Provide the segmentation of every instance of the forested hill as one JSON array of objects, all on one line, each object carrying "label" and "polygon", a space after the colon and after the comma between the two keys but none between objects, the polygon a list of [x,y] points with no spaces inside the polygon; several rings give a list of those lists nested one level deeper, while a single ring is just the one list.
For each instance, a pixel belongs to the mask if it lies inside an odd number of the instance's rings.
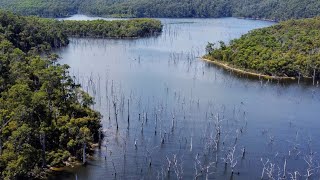
[{"label": "forested hill", "polygon": [[320,0],[244,0],[240,1],[238,0],[234,0],[233,4],[233,15],[240,17],[247,17],[265,19],[271,19],[279,21],[282,20],[294,19],[305,18],[315,17],[320,15]]},{"label": "forested hill", "polygon": [[[65,166],[67,162],[77,160],[81,161],[84,154],[90,153],[90,144],[98,141],[99,137],[100,119],[100,114],[89,107],[93,104],[93,99],[86,93],[82,91],[79,85],[75,83],[69,74],[67,65],[60,65],[57,61],[58,56],[47,54],[51,48],[63,46],[68,43],[67,36],[61,31],[59,26],[53,26],[43,23],[37,18],[27,18],[4,12],[0,12],[0,179],[33,179],[45,178],[50,167],[56,167]],[[43,51],[43,59],[38,54]]]},{"label": "forested hill", "polygon": [[0,7],[6,10],[12,11],[18,13],[22,15],[38,15],[44,17],[59,17],[68,16],[77,13],[78,9],[79,0],[1,0],[0,3]]},{"label": "forested hill", "polygon": [[78,13],[101,16],[114,16],[137,17],[228,17],[230,16],[256,18],[279,20],[284,20],[294,18],[301,18],[312,17],[320,15],[320,1],[316,0],[241,0],[243,1],[235,0],[49,0],[0,0],[0,7],[20,13],[24,15],[37,15],[47,17],[60,17],[67,16]]},{"label": "forested hill", "polygon": [[254,30],[238,39],[231,41],[229,46],[227,46],[221,41],[216,50],[214,44],[208,44],[207,49],[208,54],[204,57],[207,59],[220,62],[243,70],[256,72],[267,75],[278,76],[300,77],[300,76],[320,78],[320,17],[314,18],[299,20],[293,20],[285,21],[273,26],[262,29]]}]

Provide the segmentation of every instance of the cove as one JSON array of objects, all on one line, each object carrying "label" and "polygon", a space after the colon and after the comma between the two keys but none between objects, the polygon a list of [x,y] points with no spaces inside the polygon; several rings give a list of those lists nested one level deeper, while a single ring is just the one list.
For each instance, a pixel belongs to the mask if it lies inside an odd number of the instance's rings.
[{"label": "cove", "polygon": [[[307,172],[307,165],[304,158],[312,152],[319,152],[320,144],[317,140],[320,134],[319,110],[320,104],[319,87],[300,84],[289,84],[245,78],[198,59],[203,55],[207,42],[229,41],[239,37],[251,30],[273,25],[273,22],[228,18],[218,19],[160,19],[164,25],[163,32],[160,36],[138,39],[126,39],[128,40],[77,38],[71,39],[68,46],[56,51],[61,57],[60,63],[65,63],[71,66],[70,74],[74,75],[76,81],[95,98],[96,103],[94,107],[103,115],[102,123],[105,136],[101,149],[97,149],[87,166],[73,169],[56,178],[63,179],[205,179],[260,179],[264,169],[267,169],[267,160],[275,164],[275,172],[284,171],[283,166],[286,161],[286,171],[290,172],[299,171],[302,176]],[[87,16],[81,16],[81,20],[86,20]],[[264,173],[263,178],[269,177]],[[319,159],[316,154],[314,160]]]}]

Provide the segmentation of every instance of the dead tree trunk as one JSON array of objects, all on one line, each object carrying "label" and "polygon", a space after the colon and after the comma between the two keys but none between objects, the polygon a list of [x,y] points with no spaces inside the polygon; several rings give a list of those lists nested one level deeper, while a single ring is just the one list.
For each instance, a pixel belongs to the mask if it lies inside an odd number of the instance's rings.
[{"label": "dead tree trunk", "polygon": [[127,118],[128,122],[128,126],[129,128],[130,115],[129,102],[129,98],[128,101],[128,120]]},{"label": "dead tree trunk", "polygon": [[83,146],[83,164],[86,164],[86,144],[84,141]]},{"label": "dead tree trunk", "polygon": [[99,149],[101,149],[101,144],[102,136],[101,138],[102,134],[102,130],[103,129],[99,128],[99,133],[98,131],[99,134],[98,135],[99,141],[98,139]]},{"label": "dead tree trunk", "polygon": [[42,146],[42,168],[46,167],[45,150],[46,148],[45,140],[46,142],[45,137],[45,133],[41,133],[40,136],[40,142]]},{"label": "dead tree trunk", "polygon": [[313,74],[313,85],[315,85],[315,81],[316,69],[314,67]]}]

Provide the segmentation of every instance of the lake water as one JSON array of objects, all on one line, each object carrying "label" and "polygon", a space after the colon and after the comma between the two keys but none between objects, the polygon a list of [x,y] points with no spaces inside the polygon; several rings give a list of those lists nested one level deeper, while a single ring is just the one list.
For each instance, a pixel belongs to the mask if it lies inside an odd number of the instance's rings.
[{"label": "lake water", "polygon": [[[102,148],[97,149],[86,167],[71,168],[68,174],[63,175],[58,179],[205,179],[260,179],[263,171],[265,179],[272,174],[275,179],[284,174],[289,178],[291,173],[305,179],[308,167],[314,178],[319,176],[317,161],[320,143],[317,139],[320,135],[320,110],[320,96],[318,86],[291,84],[261,80],[254,80],[237,75],[200,60],[198,57],[202,56],[207,42],[230,41],[254,29],[271,26],[272,22],[227,18],[219,19],[160,19],[164,25],[164,31],[160,36],[138,39],[71,39],[70,44],[56,52],[62,57],[61,62],[71,65],[70,73],[96,100],[94,108],[103,114],[102,124],[105,136]],[[92,20],[86,16],[75,16],[70,19]],[[310,162],[310,167],[306,162]]]},{"label": "lake water", "polygon": [[110,21],[115,20],[124,20],[128,18],[105,18],[101,17],[89,16],[78,14],[76,15],[75,15],[65,18],[56,18],[59,20],[97,20],[101,19]]}]

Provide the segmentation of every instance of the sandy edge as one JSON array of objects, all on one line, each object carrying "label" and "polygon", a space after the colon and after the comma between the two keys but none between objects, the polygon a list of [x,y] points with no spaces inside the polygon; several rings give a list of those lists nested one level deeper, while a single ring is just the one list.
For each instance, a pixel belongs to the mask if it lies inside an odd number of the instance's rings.
[{"label": "sandy edge", "polygon": [[240,69],[232,67],[225,63],[220,62],[215,60],[211,60],[201,57],[200,58],[201,60],[214,64],[227,70],[230,70],[241,74],[248,75],[260,78],[268,79],[283,80],[294,80],[297,78],[293,77],[286,77],[272,76],[260,74],[252,72],[247,71]]}]

